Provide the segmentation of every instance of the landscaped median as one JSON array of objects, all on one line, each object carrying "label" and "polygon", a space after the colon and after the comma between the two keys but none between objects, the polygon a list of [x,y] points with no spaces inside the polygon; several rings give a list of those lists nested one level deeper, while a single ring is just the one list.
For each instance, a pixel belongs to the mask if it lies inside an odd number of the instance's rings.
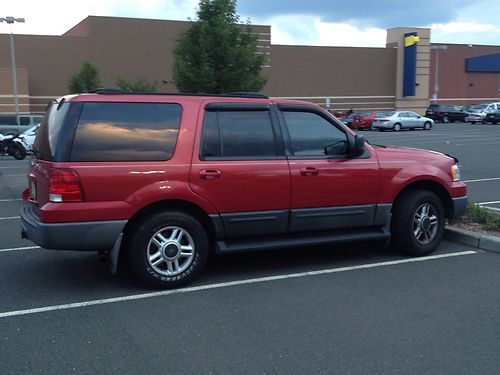
[{"label": "landscaped median", "polygon": [[484,250],[500,253],[500,215],[479,206],[473,203],[469,203],[466,212],[456,224],[446,227],[444,234],[444,238],[451,241],[467,245]]}]

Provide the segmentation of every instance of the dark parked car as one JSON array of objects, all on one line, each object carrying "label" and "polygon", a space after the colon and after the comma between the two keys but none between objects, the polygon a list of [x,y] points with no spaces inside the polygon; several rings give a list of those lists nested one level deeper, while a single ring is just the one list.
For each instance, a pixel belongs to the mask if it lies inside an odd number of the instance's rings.
[{"label": "dark parked car", "polygon": [[426,117],[430,118],[436,121],[440,121],[446,123],[458,121],[464,123],[466,114],[462,107],[457,105],[432,104],[427,108],[426,113]]},{"label": "dark parked car", "polygon": [[484,120],[485,123],[490,123],[495,124],[500,123],[500,109],[498,109],[493,112],[488,112]]}]

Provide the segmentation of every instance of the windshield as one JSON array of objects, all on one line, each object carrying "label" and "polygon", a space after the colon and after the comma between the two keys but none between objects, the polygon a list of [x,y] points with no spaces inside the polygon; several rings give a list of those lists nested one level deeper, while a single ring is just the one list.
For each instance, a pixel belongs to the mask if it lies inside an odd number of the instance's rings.
[{"label": "windshield", "polygon": [[375,116],[376,117],[390,117],[394,115],[396,113],[393,111],[389,111],[385,112],[377,112]]}]

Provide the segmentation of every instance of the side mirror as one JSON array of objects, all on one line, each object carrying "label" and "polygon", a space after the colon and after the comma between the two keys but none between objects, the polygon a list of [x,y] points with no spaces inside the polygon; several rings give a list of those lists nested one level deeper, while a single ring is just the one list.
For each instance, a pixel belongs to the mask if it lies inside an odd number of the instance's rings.
[{"label": "side mirror", "polygon": [[363,135],[356,134],[354,138],[354,142],[353,146],[352,153],[354,156],[359,156],[363,154],[365,150],[365,136]]}]

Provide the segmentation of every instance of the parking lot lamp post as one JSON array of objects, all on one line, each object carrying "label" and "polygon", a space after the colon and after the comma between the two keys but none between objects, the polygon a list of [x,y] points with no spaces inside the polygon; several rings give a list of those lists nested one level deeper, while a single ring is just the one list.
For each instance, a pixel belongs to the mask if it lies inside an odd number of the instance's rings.
[{"label": "parking lot lamp post", "polygon": [[16,122],[18,127],[18,131],[20,131],[19,110],[18,96],[17,89],[17,83],[16,68],[15,55],[14,40],[13,35],[12,26],[15,22],[22,23],[26,22],[24,18],[17,18],[10,16],[4,18],[0,18],[0,22],[7,22],[10,26],[10,48],[11,52],[12,72],[13,88],[15,108],[16,118]]},{"label": "parking lot lamp post", "polygon": [[445,45],[435,45],[430,47],[432,51],[433,50],[436,50],[435,54],[436,56],[434,80],[434,91],[433,100],[437,103],[438,98],[439,86],[438,76],[439,72],[439,50],[446,50],[448,47]]}]

